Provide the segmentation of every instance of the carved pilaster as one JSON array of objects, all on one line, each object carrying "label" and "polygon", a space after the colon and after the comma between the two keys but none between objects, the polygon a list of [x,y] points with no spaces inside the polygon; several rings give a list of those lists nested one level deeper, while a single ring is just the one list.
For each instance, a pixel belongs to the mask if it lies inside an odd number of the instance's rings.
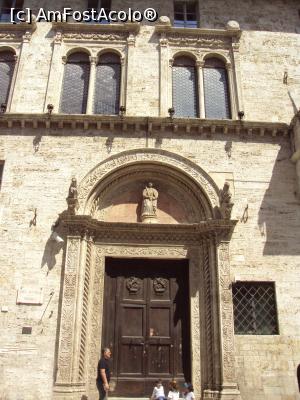
[{"label": "carved pilaster", "polygon": [[73,344],[74,336],[74,321],[76,309],[76,294],[78,279],[78,273],[80,249],[80,237],[71,237],[69,236],[67,240],[67,247],[65,268],[62,305],[61,316],[60,336],[59,343],[59,351],[57,367],[57,372],[56,385],[70,384],[72,380]]},{"label": "carved pilaster", "polygon": [[234,345],[233,309],[230,273],[229,254],[229,242],[225,241],[220,241],[217,248],[218,256],[218,266],[219,270],[218,274],[220,318],[220,335],[221,357],[221,399],[226,399],[231,400],[236,399],[240,399],[240,393],[237,388],[235,368]]},{"label": "carved pilaster", "polygon": [[191,353],[192,373],[192,380],[195,391],[198,395],[201,393],[202,384],[201,363],[201,342],[200,319],[200,264],[201,260],[200,255],[200,249],[193,248],[189,251],[190,267],[189,283],[191,296],[190,297],[191,323],[191,348],[193,349]]}]

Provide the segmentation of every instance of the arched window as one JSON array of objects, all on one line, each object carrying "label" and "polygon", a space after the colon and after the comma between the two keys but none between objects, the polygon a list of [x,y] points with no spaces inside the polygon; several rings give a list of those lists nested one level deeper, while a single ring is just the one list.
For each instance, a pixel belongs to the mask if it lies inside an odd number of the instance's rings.
[{"label": "arched window", "polygon": [[299,393],[300,391],[300,363],[297,368],[297,377],[298,383]]},{"label": "arched window", "polygon": [[175,111],[175,117],[198,117],[198,106],[197,83],[197,76],[196,72],[195,61],[189,57],[183,56],[175,58],[172,69],[172,73],[173,107]]},{"label": "arched window", "polygon": [[70,114],[82,114],[86,113],[90,71],[90,65],[89,56],[85,53],[77,52],[70,55],[65,66],[61,101],[60,108],[60,112]]},{"label": "arched window", "polygon": [[205,117],[211,119],[230,119],[231,115],[228,85],[227,71],[223,62],[217,58],[208,58],[205,62],[203,71],[204,83]]},{"label": "arched window", "polygon": [[15,66],[15,54],[11,51],[1,51],[0,54],[0,104],[4,103],[7,104],[9,96],[11,84]]},{"label": "arched window", "polygon": [[96,69],[96,77],[94,97],[94,114],[119,114],[120,102],[120,91],[121,71],[121,67],[120,58],[117,54],[113,53],[105,53],[100,56]]}]

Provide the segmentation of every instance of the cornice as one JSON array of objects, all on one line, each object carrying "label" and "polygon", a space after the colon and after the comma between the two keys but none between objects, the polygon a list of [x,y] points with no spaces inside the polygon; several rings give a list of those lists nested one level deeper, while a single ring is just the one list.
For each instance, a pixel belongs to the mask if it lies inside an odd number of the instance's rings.
[{"label": "cornice", "polygon": [[106,24],[94,23],[96,24],[88,23],[82,23],[76,22],[72,23],[68,22],[52,22],[52,28],[63,33],[87,33],[91,34],[96,33],[108,33],[119,32],[138,33],[140,29],[140,24],[136,22],[118,23]]},{"label": "cornice", "polygon": [[0,22],[0,34],[11,33],[15,33],[20,32],[22,33],[29,32],[33,33],[36,29],[36,23],[34,19],[31,24],[24,22],[16,23],[16,24],[8,22]]},{"label": "cornice", "polygon": [[74,216],[65,212],[60,215],[60,221],[67,235],[85,237],[91,238],[95,241],[108,242],[110,243],[131,241],[149,243],[180,243],[184,244],[191,243],[198,243],[204,239],[216,238],[217,239],[229,240],[236,224],[238,220],[210,220],[204,221],[194,224],[154,224],[132,223],[110,223],[95,220],[89,216],[80,215]]},{"label": "cornice", "polygon": [[137,133],[144,131],[150,133],[161,133],[165,132],[186,134],[198,136],[205,135],[208,137],[215,134],[219,134],[241,136],[256,136],[265,137],[288,136],[290,131],[289,125],[282,123],[253,121],[225,120],[218,120],[194,118],[179,118],[159,117],[119,116],[87,115],[52,114],[50,117],[48,114],[24,114],[6,113],[0,115],[0,126],[3,130],[7,128],[13,130],[12,134],[20,134],[19,130],[30,129],[49,129],[42,134],[53,134],[57,135],[72,134],[81,134],[88,130],[109,131],[113,133],[120,134],[120,132]]},{"label": "cornice", "polygon": [[205,37],[206,36],[219,36],[234,37],[239,38],[242,32],[239,28],[232,28],[228,27],[225,29],[220,29],[198,28],[182,28],[174,27],[168,24],[157,24],[155,27],[155,31],[160,34],[184,36],[196,37],[199,36]]}]

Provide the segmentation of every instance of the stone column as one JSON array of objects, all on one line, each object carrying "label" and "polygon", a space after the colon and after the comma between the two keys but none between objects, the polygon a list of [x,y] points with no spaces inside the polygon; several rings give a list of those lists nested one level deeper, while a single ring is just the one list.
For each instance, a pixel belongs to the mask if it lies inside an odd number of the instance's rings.
[{"label": "stone column", "polygon": [[168,88],[169,84],[169,73],[168,50],[168,40],[164,34],[162,34],[159,42],[160,44],[160,117],[164,117],[168,116],[168,108],[172,107],[172,104],[169,104]]},{"label": "stone column", "polygon": [[232,65],[231,63],[227,63],[226,65],[228,80],[229,89],[230,97],[231,113],[231,117],[232,119],[236,119],[238,118],[237,101],[236,93],[235,89],[234,76],[233,72]]},{"label": "stone column", "polygon": [[80,256],[81,250],[81,240],[80,236],[67,236],[67,245],[65,267],[63,287],[60,330],[59,341],[59,347],[57,361],[57,375],[54,390],[54,399],[76,399],[81,397],[79,393],[84,391],[84,384],[79,384],[75,372],[77,368],[78,338],[79,332],[78,325],[78,313],[79,315],[78,301],[82,301],[77,294],[81,292],[81,262]]},{"label": "stone column", "polygon": [[[234,63],[233,62],[234,69],[234,73],[235,71],[233,78],[235,85],[236,100],[237,112],[240,111],[244,111],[244,107],[242,94],[241,73],[240,63],[239,42],[239,38],[233,36],[232,41],[232,52]],[[238,116],[235,117],[238,118]]]},{"label": "stone column", "polygon": [[125,58],[126,57],[122,56],[120,62],[121,60],[121,73],[120,92],[120,106],[125,106],[126,108],[126,69]]},{"label": "stone column", "polygon": [[135,61],[134,57],[135,41],[135,35],[131,33],[130,33],[128,38],[127,39],[127,67],[126,88],[126,110],[128,115],[133,114],[134,114],[134,110],[131,111],[132,102],[130,100],[131,93],[130,89],[128,92],[127,87],[131,88],[132,87],[134,83],[133,74]]},{"label": "stone column", "polygon": [[218,244],[217,250],[218,258],[218,279],[219,301],[220,329],[220,342],[221,364],[221,383],[220,400],[236,400],[241,399],[240,393],[237,386],[236,379],[234,345],[233,308],[230,273],[229,254],[229,241],[221,240]]},{"label": "stone column", "polygon": [[204,87],[203,72],[204,62],[202,61],[197,61],[196,64],[197,70],[198,90],[198,108],[199,106],[198,113],[200,117],[200,118],[204,119],[205,117],[205,110],[204,91]]},{"label": "stone column", "polygon": [[298,200],[300,201],[300,112],[299,110],[294,119],[292,124],[293,128],[293,132],[294,150],[295,150],[291,158],[291,159],[296,165],[296,177],[297,181],[296,186],[296,195]]},{"label": "stone column", "polygon": [[[11,92],[12,94],[10,100],[10,107],[9,111],[13,113],[18,112],[18,104],[19,100],[18,96],[21,94],[23,89],[19,88],[25,83],[22,77],[28,63],[28,58],[30,50],[30,46],[29,44],[32,36],[31,32],[27,31],[23,36],[22,46],[20,52],[19,57],[19,61],[16,65],[17,70],[13,77],[14,81],[11,86]],[[22,112],[27,112],[27,110],[22,110]],[[15,84],[13,88],[13,83]]]},{"label": "stone column", "polygon": [[89,81],[88,96],[87,105],[86,114],[93,114],[94,93],[95,88],[96,72],[96,64],[97,58],[92,56],[89,57],[90,61],[90,72]]},{"label": "stone column", "polygon": [[53,104],[54,108],[53,112],[57,113],[59,112],[61,89],[61,85],[64,68],[64,64],[61,63],[61,54],[62,36],[62,32],[57,32],[54,38],[52,55],[49,74],[47,86],[46,91],[46,97],[44,105],[44,112],[47,112],[47,104]]}]

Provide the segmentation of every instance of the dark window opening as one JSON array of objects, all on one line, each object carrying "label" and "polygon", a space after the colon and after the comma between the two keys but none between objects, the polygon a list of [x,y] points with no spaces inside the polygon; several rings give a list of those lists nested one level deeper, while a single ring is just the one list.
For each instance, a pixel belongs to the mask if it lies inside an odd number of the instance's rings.
[{"label": "dark window opening", "polygon": [[175,111],[175,117],[198,117],[198,99],[197,80],[197,76],[195,64],[195,61],[189,57],[184,56],[180,56],[175,59],[172,69],[172,89],[173,107]]},{"label": "dark window opening", "polygon": [[204,87],[205,113],[205,117],[208,119],[231,119],[230,98],[228,86],[228,80],[227,71],[223,61],[217,58],[208,58],[205,62],[203,71]]},{"label": "dark window opening", "polygon": [[174,26],[177,27],[190,28],[194,28],[198,27],[197,9],[197,5],[196,2],[188,1],[175,1],[174,4]]},{"label": "dark window opening", "polygon": [[297,377],[298,383],[299,393],[300,391],[300,365],[299,363],[297,370]]},{"label": "dark window opening", "polygon": [[15,14],[23,9],[23,0],[3,0],[2,3],[0,14],[0,22],[11,22],[11,8],[12,8],[16,9],[14,11]]},{"label": "dark window opening", "polygon": [[9,97],[10,89],[14,71],[15,65],[15,54],[11,51],[3,51],[1,52],[0,53],[0,104],[5,104],[7,105]]},{"label": "dark window opening", "polygon": [[233,296],[234,322],[235,334],[260,335],[271,335],[278,334],[278,327],[276,306],[275,291],[274,283],[258,282],[237,282],[232,286]]},{"label": "dark window opening", "polygon": [[0,160],[0,189],[1,191],[2,183],[3,176],[4,166],[4,161]]},{"label": "dark window opening", "polygon": [[60,108],[60,113],[73,114],[82,114],[86,113],[90,70],[90,63],[88,54],[79,52],[70,55],[65,66],[63,84]]},{"label": "dark window opening", "polygon": [[[108,18],[108,15],[111,10],[111,0],[88,0],[88,3],[87,10],[90,11],[93,9],[94,9],[99,13],[102,7],[105,11],[105,13]],[[110,21],[102,20],[98,22],[100,23],[110,23],[108,22]],[[97,22],[92,20],[89,22]],[[97,18],[97,13],[96,16]]]},{"label": "dark window opening", "polygon": [[100,56],[96,69],[96,77],[94,99],[94,114],[118,115],[120,106],[120,96],[121,74],[121,68],[120,57],[114,53],[105,53]]}]

